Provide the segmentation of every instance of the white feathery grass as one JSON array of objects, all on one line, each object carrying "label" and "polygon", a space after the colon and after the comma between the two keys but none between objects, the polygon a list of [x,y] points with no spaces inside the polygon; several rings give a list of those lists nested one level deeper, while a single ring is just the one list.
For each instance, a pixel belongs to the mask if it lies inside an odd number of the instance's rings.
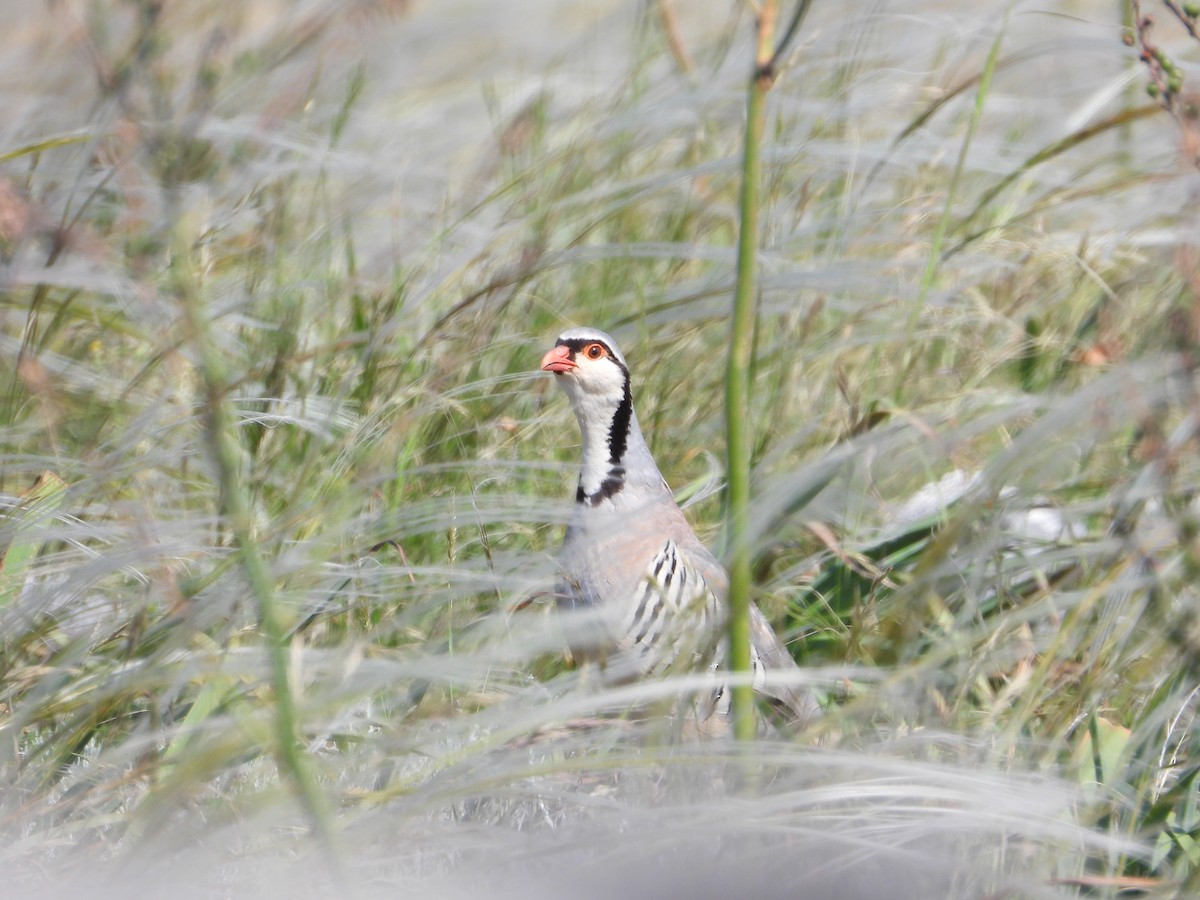
[{"label": "white feathery grass", "polygon": [[[671,5],[697,68],[683,76],[665,47],[656,4],[532,2],[520,14],[481,2],[411,5],[378,2],[297,7],[125,4],[23,10],[0,43],[0,230],[0,643],[0,821],[6,897],[309,894],[551,895],[1076,896],[1081,879],[1100,897],[1141,876],[1163,894],[1196,886],[1197,487],[1192,252],[1196,182],[1169,117],[1139,117],[1084,140],[1082,130],[1141,104],[1141,73],[1108,3],[1009,9],[1010,3],[816,5],[775,89],[765,161],[761,309],[754,376],[756,598],[804,664],[794,678],[820,693],[828,712],[808,733],[766,735],[747,756],[728,743],[677,740],[674,699],[710,685],[702,675],[620,686],[564,662],[566,618],[552,615],[553,551],[573,497],[578,442],[566,406],[532,370],[565,322],[613,331],[633,364],[638,412],[661,467],[717,549],[721,387],[749,36],[746,10],[716,1]],[[335,883],[279,766],[272,726],[277,687],[221,497],[244,490],[287,644],[302,747],[331,803],[349,882]],[[236,441],[235,484],[221,483],[208,432],[211,407],[185,308],[194,301],[211,322]],[[1003,51],[952,198],[947,195],[989,47],[1004,26]],[[46,470],[67,483],[51,514],[29,511],[26,490]],[[950,222],[932,283],[921,283],[941,209]]]}]

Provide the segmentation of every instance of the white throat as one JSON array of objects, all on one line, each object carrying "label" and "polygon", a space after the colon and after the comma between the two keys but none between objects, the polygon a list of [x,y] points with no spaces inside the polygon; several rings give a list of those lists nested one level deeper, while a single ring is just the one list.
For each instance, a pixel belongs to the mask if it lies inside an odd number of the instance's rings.
[{"label": "white throat", "polygon": [[576,501],[590,507],[610,507],[621,501],[644,499],[648,490],[658,494],[666,489],[641,432],[633,409],[628,384],[622,373],[621,382],[609,381],[604,390],[590,391],[569,375],[559,379],[571,402],[582,436],[582,456]]}]

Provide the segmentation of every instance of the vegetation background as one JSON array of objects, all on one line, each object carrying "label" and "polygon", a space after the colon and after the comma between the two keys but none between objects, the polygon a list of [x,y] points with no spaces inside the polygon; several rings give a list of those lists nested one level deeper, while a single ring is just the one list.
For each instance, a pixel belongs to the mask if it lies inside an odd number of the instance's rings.
[{"label": "vegetation background", "polygon": [[748,3],[593,0],[169,3],[151,0],[62,0],[10,6],[0,45],[0,847],[6,896],[173,896],[439,893],[840,897],[1193,896],[1200,892],[1195,711],[1200,666],[1197,351],[1198,147],[1194,7],[1082,0],[815,3],[771,96],[765,145],[759,313],[753,386],[755,591],[829,709],[809,733],[760,740],[749,763],[723,742],[672,744],[655,721],[612,714],[680,688],[673,683],[597,691],[568,667],[543,597],[572,491],[577,438],[566,404],[534,368],[563,325],[594,324],[616,333],[635,370],[638,412],[660,464],[701,530],[719,548],[723,382],[752,19]]}]

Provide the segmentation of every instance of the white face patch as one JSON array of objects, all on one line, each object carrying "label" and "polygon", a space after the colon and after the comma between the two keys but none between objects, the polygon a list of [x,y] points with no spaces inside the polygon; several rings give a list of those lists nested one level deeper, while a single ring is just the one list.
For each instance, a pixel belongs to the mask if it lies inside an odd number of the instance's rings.
[{"label": "white face patch", "polygon": [[625,373],[612,357],[606,356],[596,360],[589,359],[580,352],[575,355],[576,368],[568,371],[556,378],[574,402],[574,395],[595,397],[600,399],[612,397],[614,405],[619,403],[624,394]]}]

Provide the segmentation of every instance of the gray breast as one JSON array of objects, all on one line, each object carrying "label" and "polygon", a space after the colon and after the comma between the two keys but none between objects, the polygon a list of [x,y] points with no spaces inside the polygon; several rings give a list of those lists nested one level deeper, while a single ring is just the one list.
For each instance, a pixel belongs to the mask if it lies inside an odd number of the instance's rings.
[{"label": "gray breast", "polygon": [[585,611],[568,630],[574,653],[585,658],[606,657],[616,652],[637,656],[638,674],[661,671],[677,660],[691,668],[708,660],[722,625],[721,604],[726,582],[723,570],[693,534],[672,500],[669,507],[651,503],[628,516],[619,510],[581,509],[571,526],[559,558],[563,576],[560,585],[560,606],[566,610]]}]

